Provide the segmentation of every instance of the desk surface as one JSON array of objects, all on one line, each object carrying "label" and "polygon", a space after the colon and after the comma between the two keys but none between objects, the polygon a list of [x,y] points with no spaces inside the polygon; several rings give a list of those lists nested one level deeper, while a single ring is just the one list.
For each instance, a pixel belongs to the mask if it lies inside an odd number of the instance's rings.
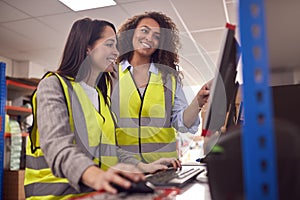
[{"label": "desk surface", "polygon": [[[101,192],[103,193],[96,192],[89,194],[80,198],[76,198],[76,200],[111,200],[116,200],[120,199],[124,200],[139,200],[141,199],[146,200],[161,199],[165,199],[188,200],[195,199],[196,196],[198,200],[211,200],[208,183],[202,183],[196,180],[187,185],[183,188],[180,189],[176,188],[170,188],[162,190],[158,189],[155,193],[151,194],[129,194],[121,193],[114,195],[106,193]],[[183,168],[194,168],[199,166],[192,166],[183,166]],[[203,167],[204,166],[200,166],[199,167]]]}]

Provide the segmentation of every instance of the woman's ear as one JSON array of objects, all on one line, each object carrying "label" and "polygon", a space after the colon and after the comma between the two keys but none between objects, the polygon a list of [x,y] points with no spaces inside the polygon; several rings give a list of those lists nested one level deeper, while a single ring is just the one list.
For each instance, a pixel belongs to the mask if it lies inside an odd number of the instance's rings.
[{"label": "woman's ear", "polygon": [[92,49],[90,46],[89,46],[86,51],[86,54],[89,55],[91,53]]}]

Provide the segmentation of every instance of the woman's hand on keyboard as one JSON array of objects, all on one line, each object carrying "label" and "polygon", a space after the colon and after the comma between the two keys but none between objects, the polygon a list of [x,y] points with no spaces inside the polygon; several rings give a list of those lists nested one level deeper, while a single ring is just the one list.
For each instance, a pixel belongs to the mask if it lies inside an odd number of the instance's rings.
[{"label": "woman's hand on keyboard", "polygon": [[173,167],[174,169],[181,168],[181,161],[179,159],[175,158],[160,158],[160,159],[153,162],[153,163],[167,166],[168,167]]},{"label": "woman's hand on keyboard", "polygon": [[181,168],[181,164],[180,160],[179,160],[175,158],[160,158],[160,159],[148,164],[140,162],[137,166],[140,169],[144,172],[147,173],[153,173],[157,171],[162,170],[168,169],[168,167],[173,167],[174,169]]}]

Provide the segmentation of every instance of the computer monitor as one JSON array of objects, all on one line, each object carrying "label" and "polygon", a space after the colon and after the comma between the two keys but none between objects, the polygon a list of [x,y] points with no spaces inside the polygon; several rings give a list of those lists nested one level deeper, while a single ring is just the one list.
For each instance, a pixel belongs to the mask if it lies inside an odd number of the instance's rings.
[{"label": "computer monitor", "polygon": [[273,100],[273,106],[274,118],[279,120],[282,121],[286,121],[300,127],[300,119],[299,115],[300,111],[300,105],[299,107],[300,97],[298,95],[300,91],[300,84],[295,84],[291,85],[283,85],[273,86],[271,87]]},{"label": "computer monitor", "polygon": [[209,136],[216,133],[220,133],[230,126],[234,125],[236,122],[235,118],[236,114],[235,101],[236,96],[239,85],[236,81],[237,69],[237,65],[239,57],[238,50],[239,48],[238,43],[235,38],[235,26],[230,24],[226,24],[226,33],[223,42],[217,70],[214,77],[211,89],[203,125],[202,136]]}]

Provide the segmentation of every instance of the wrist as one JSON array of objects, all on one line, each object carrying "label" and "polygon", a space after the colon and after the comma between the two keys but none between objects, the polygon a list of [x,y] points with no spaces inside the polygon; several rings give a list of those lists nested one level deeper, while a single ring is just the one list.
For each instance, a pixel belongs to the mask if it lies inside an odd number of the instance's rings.
[{"label": "wrist", "polygon": [[201,102],[198,98],[194,98],[194,99],[191,104],[190,104],[192,109],[196,111],[196,110],[200,111],[203,107],[203,104],[201,107]]},{"label": "wrist", "polygon": [[198,108],[199,110],[199,111],[203,110],[201,111],[205,110],[206,106],[207,103],[204,103],[204,105],[203,103],[201,107],[200,104]]},{"label": "wrist", "polygon": [[198,109],[200,111],[201,111],[204,105],[200,106],[199,104]]},{"label": "wrist", "polygon": [[147,164],[142,162],[139,162],[136,166],[142,171],[144,171],[142,172],[146,171],[146,168]]},{"label": "wrist", "polygon": [[97,187],[97,183],[100,177],[103,176],[104,171],[99,168],[95,166],[89,166],[84,172],[81,178],[81,181],[86,185],[94,189],[98,189]]}]

